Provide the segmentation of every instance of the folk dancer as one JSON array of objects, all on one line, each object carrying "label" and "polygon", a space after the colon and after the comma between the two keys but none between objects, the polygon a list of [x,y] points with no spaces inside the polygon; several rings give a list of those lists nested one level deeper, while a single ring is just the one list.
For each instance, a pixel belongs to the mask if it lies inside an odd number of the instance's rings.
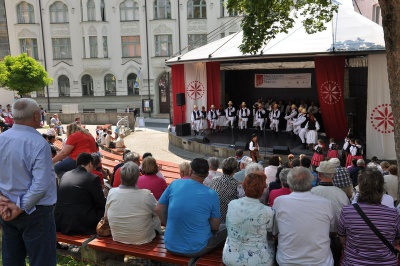
[{"label": "folk dancer", "polygon": [[264,128],[264,124],[266,115],[266,111],[263,107],[263,105],[264,104],[260,103],[258,104],[258,108],[255,113],[255,121],[254,126],[259,127],[261,132]]},{"label": "folk dancer", "polygon": [[305,127],[308,121],[307,114],[307,112],[305,108],[302,108],[302,112],[299,116],[297,120],[292,124],[296,126],[300,126],[299,132],[298,134],[302,142],[302,149],[306,149],[306,138],[307,128]]},{"label": "folk dancer", "polygon": [[247,108],[245,102],[242,102],[241,106],[243,107],[240,110],[239,116],[240,120],[240,124],[239,126],[241,130],[246,129],[247,129],[247,125],[248,119],[250,115],[250,109]]},{"label": "folk dancer", "polygon": [[223,126],[224,128],[227,124],[227,121],[225,109],[223,108],[222,103],[219,107],[218,111],[217,109],[218,121],[218,127],[220,132],[222,129]]},{"label": "folk dancer", "polygon": [[300,128],[300,124],[296,125],[295,123],[300,119],[303,117],[302,110],[303,109],[300,105],[297,111],[297,114],[294,119],[293,122],[293,133],[296,135],[298,135],[301,127]]},{"label": "folk dancer", "polygon": [[278,104],[275,103],[273,106],[273,110],[270,112],[269,117],[271,121],[270,123],[270,127],[274,134],[277,134],[279,129],[278,127],[279,127],[280,110],[278,108]]},{"label": "folk dancer", "polygon": [[322,139],[320,139],[319,138],[318,143],[314,148],[314,154],[312,158],[312,166],[317,167],[321,164],[319,163],[324,160],[323,150],[325,147],[325,145]]},{"label": "folk dancer", "polygon": [[310,112],[308,121],[305,127],[307,130],[308,128],[306,135],[306,141],[308,146],[311,146],[311,148],[317,144],[318,140],[318,133],[317,133],[320,128],[320,126],[318,122],[315,118],[313,114],[312,115]]},{"label": "folk dancer", "polygon": [[351,161],[354,159],[360,160],[358,159],[363,159],[363,149],[361,144],[361,140],[357,139],[356,140],[352,139],[350,141],[350,155],[349,153],[346,159],[346,163],[345,167],[347,167],[351,165]]},{"label": "folk dancer", "polygon": [[226,122],[226,126],[231,126],[232,130],[234,126],[234,123],[236,115],[235,111],[236,111],[235,107],[233,107],[233,105],[232,101],[230,101],[228,102],[228,106],[225,110],[227,120]]},{"label": "folk dancer", "polygon": [[251,157],[253,161],[257,163],[258,161],[259,154],[259,150],[258,139],[256,134],[252,134],[252,138],[250,142],[249,143],[249,148]]},{"label": "folk dancer", "polygon": [[350,139],[353,137],[352,134],[348,134],[345,139],[344,142],[342,149],[341,158],[342,164],[343,162],[346,166],[347,158],[350,154]]},{"label": "folk dancer", "polygon": [[210,110],[208,112],[207,119],[209,120],[210,124],[210,129],[212,133],[214,133],[216,129],[218,121],[218,114],[216,109],[215,111],[215,106],[213,105],[211,105]]},{"label": "folk dancer", "polygon": [[329,141],[330,142],[329,145],[329,149],[327,155],[328,158],[339,158],[338,147],[339,146],[335,143],[335,139],[334,138],[330,138]]},{"label": "folk dancer", "polygon": [[202,111],[201,109],[202,116],[200,126],[202,132],[201,134],[203,135],[205,130],[209,129],[208,128],[207,116],[207,112],[205,106],[202,106]]},{"label": "folk dancer", "polygon": [[202,114],[198,109],[197,105],[194,105],[194,109],[191,114],[192,129],[194,130],[195,135],[198,135],[200,130],[200,126],[202,115]]},{"label": "folk dancer", "polygon": [[293,129],[294,131],[293,123],[295,120],[298,114],[297,110],[297,106],[294,104],[293,103],[290,107],[290,113],[284,117],[287,121],[287,125],[286,130],[288,132],[292,135],[293,135]]}]

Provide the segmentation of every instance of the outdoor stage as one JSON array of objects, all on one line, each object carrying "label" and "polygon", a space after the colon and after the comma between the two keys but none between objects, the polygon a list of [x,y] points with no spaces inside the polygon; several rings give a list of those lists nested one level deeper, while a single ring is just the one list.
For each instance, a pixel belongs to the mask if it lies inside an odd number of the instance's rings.
[{"label": "outdoor stage", "polygon": [[[260,149],[260,156],[262,160],[268,159],[274,152],[274,147],[279,146],[282,148],[288,148],[289,152],[297,156],[301,154],[305,154],[311,158],[314,152],[310,149],[301,149],[301,139],[297,136],[292,136],[285,131],[280,131],[276,136],[269,130],[258,132],[253,128],[247,129],[247,131],[241,132],[236,128],[234,130],[226,129],[224,131],[220,132],[211,133],[210,130],[206,130],[204,135],[195,136],[193,130],[191,135],[185,136],[177,136],[175,132],[169,133],[170,144],[184,150],[191,151],[202,155],[224,157],[235,156],[235,149],[244,149],[246,143],[250,141],[253,133],[257,133]],[[320,133],[319,138],[324,139],[326,145],[328,145],[328,140],[324,135],[324,133]],[[275,152],[276,154],[280,154],[284,161],[288,156],[283,152]],[[339,147],[343,144],[343,140],[338,141]]]}]

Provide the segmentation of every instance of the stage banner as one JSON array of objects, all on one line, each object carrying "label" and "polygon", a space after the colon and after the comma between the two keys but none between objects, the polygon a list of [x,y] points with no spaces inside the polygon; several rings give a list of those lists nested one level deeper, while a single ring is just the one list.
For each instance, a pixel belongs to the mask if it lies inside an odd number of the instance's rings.
[{"label": "stage banner", "polygon": [[218,62],[208,62],[206,63],[207,73],[207,103],[208,101],[207,111],[209,110],[211,105],[214,104],[217,110],[220,104],[221,87],[220,78],[220,63]]},{"label": "stage banner", "polygon": [[344,105],[344,77],[345,57],[315,57],[315,63],[316,81],[320,107],[327,138],[335,138],[335,140],[340,140],[346,137],[348,131]]},{"label": "stage banner", "polygon": [[172,65],[171,68],[172,86],[172,90],[173,98],[172,96],[173,110],[173,115],[172,113],[173,121],[173,125],[175,126],[184,122],[185,120],[185,114],[184,109],[185,111],[186,106],[177,106],[176,102],[176,95],[179,93],[185,93],[185,81],[184,66],[183,64],[179,64],[177,65]]},{"label": "stage banner", "polygon": [[391,160],[396,160],[394,137],[394,122],[391,104],[387,68],[386,54],[377,54],[375,55],[368,55],[368,90],[366,132],[366,138],[367,142],[366,149],[366,155],[367,159],[371,159],[374,155],[380,159]]},{"label": "stage banner", "polygon": [[206,63],[198,62],[200,63],[193,63],[185,64],[185,82],[186,104],[186,122],[190,122],[191,114],[194,105],[197,105],[200,111],[202,106],[206,106],[206,110],[208,110],[207,101],[207,78]]}]

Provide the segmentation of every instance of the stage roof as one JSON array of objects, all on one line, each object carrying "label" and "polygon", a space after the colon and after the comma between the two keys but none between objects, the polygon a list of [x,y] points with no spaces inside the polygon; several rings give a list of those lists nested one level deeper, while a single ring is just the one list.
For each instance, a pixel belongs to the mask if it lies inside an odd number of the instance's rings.
[{"label": "stage roof", "polygon": [[333,20],[326,24],[327,30],[313,34],[307,34],[301,22],[301,17],[296,19],[295,26],[286,33],[278,34],[275,38],[271,40],[255,55],[241,53],[238,47],[242,42],[242,31],[225,37],[178,56],[168,59],[165,64],[169,65],[199,61],[219,61],[223,62],[249,60],[260,60],[272,58],[297,58],[315,56],[322,56],[338,54],[348,54],[359,55],[385,51],[383,28],[379,25],[354,11],[353,7],[347,0],[337,0],[339,7],[338,13],[334,15]]}]

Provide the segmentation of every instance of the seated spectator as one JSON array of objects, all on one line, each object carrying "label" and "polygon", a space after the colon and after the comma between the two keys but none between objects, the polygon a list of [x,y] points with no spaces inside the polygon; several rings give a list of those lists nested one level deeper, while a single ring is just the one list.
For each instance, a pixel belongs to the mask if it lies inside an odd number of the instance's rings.
[{"label": "seated spectator", "polygon": [[57,201],[55,212],[56,227],[57,231],[67,235],[80,234],[95,234],[97,224],[104,215],[105,206],[106,200],[103,194],[99,176],[90,173],[93,169],[93,157],[87,153],[81,153],[77,158],[77,168],[64,174],[61,180],[58,188]]},{"label": "seated spectator", "polygon": [[104,187],[104,178],[105,178],[104,174],[100,165],[101,161],[101,159],[98,153],[92,153],[91,155],[93,159],[93,170],[90,172],[92,173],[98,176],[99,176],[102,187]]},{"label": "seated spectator", "polygon": [[114,138],[112,136],[112,132],[111,130],[107,130],[107,133],[105,137],[105,146],[109,148],[115,148],[115,143],[113,142]]},{"label": "seated spectator", "polygon": [[365,161],[362,159],[358,159],[357,162],[357,167],[353,168],[354,169],[349,170],[351,180],[352,180],[353,187],[356,187],[358,183],[357,184],[358,175],[360,171],[365,169]]},{"label": "seated spectator", "polygon": [[246,166],[252,162],[252,158],[251,158],[247,156],[243,156],[240,162],[240,168],[239,166],[240,171],[235,173],[233,176],[233,178],[237,180],[239,183],[243,183],[243,182],[245,178],[245,170]]},{"label": "seated spectator", "polygon": [[296,158],[292,160],[292,167],[291,168],[297,167],[300,166],[300,159]]},{"label": "seated spectator", "polygon": [[188,179],[190,176],[190,164],[187,162],[183,162],[179,164],[180,177],[183,179]]},{"label": "seated spectator", "polygon": [[275,155],[271,156],[268,163],[269,165],[266,167],[265,168],[264,172],[267,177],[266,181],[267,185],[267,187],[269,183],[275,181],[276,179],[276,173],[279,166],[280,165],[279,160],[279,156]]},{"label": "seated spectator", "polygon": [[116,146],[117,151],[124,151],[124,150],[126,147],[124,142],[125,134],[121,133],[116,140],[115,144],[115,148]]},{"label": "seated spectator", "polygon": [[330,232],[335,234],[335,226],[337,223],[332,204],[329,200],[312,194],[310,191],[312,187],[313,176],[309,170],[303,167],[295,167],[288,173],[288,183],[292,191],[291,194],[278,197],[274,202],[275,218],[273,228],[273,234],[278,236],[278,245],[276,255],[276,260],[279,265],[321,265],[332,266],[334,262],[330,246]]},{"label": "seated spectator", "polygon": [[280,173],[284,168],[280,166],[281,167],[278,167],[276,174],[276,180],[272,182],[270,182],[267,189],[269,193],[273,190],[282,188],[282,186],[281,181],[279,177]]},{"label": "seated spectator", "polygon": [[333,181],[334,186],[338,187],[346,193],[346,194],[349,199],[352,197],[353,193],[353,187],[349,172],[346,168],[341,166],[340,164],[340,160],[337,158],[332,158],[328,161],[330,162],[335,166],[336,172],[334,176],[332,181]]},{"label": "seated spectator", "polygon": [[208,187],[210,187],[213,179],[217,177],[221,176],[221,173],[217,171],[219,167],[219,159],[216,157],[211,157],[208,159],[209,169],[209,173],[207,178],[205,179],[203,184]]},{"label": "seated spectator", "polygon": [[280,196],[284,195],[288,195],[292,192],[291,191],[287,182],[287,176],[290,171],[290,168],[285,168],[280,171],[279,176],[280,182],[282,186],[281,188],[272,190],[269,195],[268,202],[268,206],[269,206],[273,207],[275,199]]},{"label": "seated spectator", "polygon": [[54,144],[55,140],[56,140],[54,135],[51,135],[47,136],[47,139],[51,149],[52,157],[53,159],[57,154],[57,150]]},{"label": "seated spectator", "polygon": [[71,170],[76,168],[77,164],[76,159],[79,154],[83,152],[90,153],[97,152],[98,150],[95,140],[91,134],[87,130],[83,129],[74,123],[72,123],[67,126],[67,139],[65,144],[62,150],[52,159],[54,164],[54,169],[58,177],[61,178],[64,173]]},{"label": "seated spectator", "polygon": [[121,243],[138,245],[151,242],[156,235],[156,230],[159,234],[161,231],[160,221],[154,210],[157,202],[152,193],[146,189],[140,189],[136,187],[139,176],[139,166],[132,162],[127,162],[121,168],[121,185],[117,188],[111,189],[108,195],[106,205],[106,214],[108,218],[113,240]]},{"label": "seated spectator", "polygon": [[48,135],[57,136],[58,134],[56,133],[55,126],[54,124],[50,124],[49,129],[48,129],[46,134]]},{"label": "seated spectator", "polygon": [[220,218],[221,223],[225,223],[228,206],[229,202],[235,199],[238,199],[239,195],[238,194],[238,190],[239,182],[232,177],[235,172],[237,167],[237,162],[234,157],[230,157],[223,160],[222,165],[223,175],[213,180],[211,184],[211,188],[217,192],[219,197],[221,217]]},{"label": "seated spectator", "polygon": [[[164,179],[165,181],[165,178],[163,174],[162,174],[160,170],[161,170],[161,166],[158,166],[158,169],[157,176],[159,176],[159,177]],[[143,160],[147,157],[153,157],[151,153],[149,152],[147,152],[143,154],[142,159]],[[142,172],[141,166],[139,167]]]},{"label": "seated spectator", "polygon": [[385,175],[384,178],[384,188],[387,193],[394,198],[395,206],[398,200],[398,182],[399,184],[398,177],[398,173],[397,166],[395,165],[390,165],[388,168],[388,170],[389,174]]},{"label": "seated spectator", "polygon": [[389,162],[385,161],[382,161],[380,164],[381,170],[382,168],[382,173],[384,176],[389,174],[389,167],[391,166]]},{"label": "seated spectator", "polygon": [[[397,265],[398,259],[378,237],[374,233],[359,214],[354,206],[345,206],[341,212],[338,230],[338,234],[344,248],[341,265],[345,266],[349,265]],[[377,229],[389,243],[394,243],[396,239],[400,238],[400,219],[396,209],[389,208],[381,204],[381,199],[384,192],[384,180],[382,175],[377,171],[366,170],[360,173],[358,177],[358,182],[360,191],[358,196],[357,203],[361,209]]]},{"label": "seated spectator", "polygon": [[101,133],[100,131],[100,145],[106,146],[106,142],[107,130],[108,129],[104,128],[103,128]]},{"label": "seated spectator", "polygon": [[237,171],[239,171],[239,168],[241,160],[243,156],[243,150],[241,149],[237,149],[235,153],[235,157],[237,161],[238,165],[238,167]]},{"label": "seated spectator", "polygon": [[138,188],[145,189],[147,189],[151,191],[156,199],[157,200],[159,199],[164,191],[167,187],[167,184],[165,180],[157,176],[158,168],[156,161],[153,157],[146,157],[142,162],[142,171],[143,175],[139,177],[139,179],[137,183]]},{"label": "seated spectator", "polygon": [[315,171],[314,173],[312,166],[311,168],[311,161],[308,157],[304,156],[300,159],[300,166],[307,168],[311,173],[314,177],[313,184],[312,182],[313,187],[317,185],[318,185],[319,182],[318,175]]},{"label": "seated spectator", "polygon": [[262,204],[258,200],[263,192],[266,185],[265,181],[267,177],[262,173],[252,173],[245,177],[243,184],[243,188],[247,197],[231,201],[228,206],[228,210],[226,218],[227,223],[227,237],[223,251],[223,261],[225,265],[274,265],[274,252],[273,248],[269,247],[267,240],[267,233],[272,231],[274,213],[272,209]]},{"label": "seated spectator", "polygon": [[226,237],[226,228],[219,230],[220,222],[220,209],[218,195],[215,191],[203,185],[204,180],[208,174],[209,166],[207,160],[199,158],[195,158],[191,163],[191,172],[190,179],[185,180],[179,179],[171,183],[165,191],[157,204],[155,211],[163,224],[167,224],[164,236],[165,245],[167,250],[174,254],[190,257],[199,257],[224,244]]},{"label": "seated spectator", "polygon": [[5,122],[7,121],[2,117],[2,114],[0,114],[0,128],[2,128],[2,132],[3,132],[9,129],[9,125]]},{"label": "seated spectator", "polygon": [[[123,156],[124,160],[124,162],[118,165],[117,165],[114,169],[114,172],[111,184],[114,187],[119,187],[120,183],[121,185],[120,173],[121,169],[119,168],[122,167],[125,163],[129,162],[133,162],[138,165],[139,168],[141,164],[140,161],[140,156],[138,153],[132,152],[128,152]],[[120,167],[116,168],[118,166]],[[141,175],[141,173],[138,174]]]},{"label": "seated spectator", "polygon": [[294,158],[294,155],[293,154],[289,154],[288,157],[288,161],[284,164],[284,168],[292,168],[292,162]]},{"label": "seated spectator", "polygon": [[351,165],[347,167],[347,169],[349,172],[355,168],[357,168],[357,159],[352,159],[351,161]]}]

